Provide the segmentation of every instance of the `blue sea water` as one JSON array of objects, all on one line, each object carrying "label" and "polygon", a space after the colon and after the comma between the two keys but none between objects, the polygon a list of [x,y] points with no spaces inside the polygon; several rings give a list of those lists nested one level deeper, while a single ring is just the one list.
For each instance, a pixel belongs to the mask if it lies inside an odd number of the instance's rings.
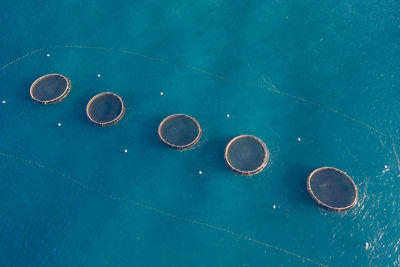
[{"label": "blue sea water", "polygon": [[[383,266],[400,264],[400,188],[399,92],[400,88],[400,2],[387,0],[375,1],[217,1],[28,1],[2,0],[0,4],[0,98],[0,137],[0,266],[201,266]],[[318,208],[306,191],[306,178],[312,170],[322,166],[332,166],[345,170],[353,179],[359,188],[359,203],[352,209],[341,214]],[[228,141],[238,134],[252,134],[262,139],[270,150],[270,160],[264,172],[251,177],[243,177],[232,172],[224,163],[223,152]],[[196,118],[202,126],[203,136],[196,148],[181,152],[169,148],[158,140],[157,127],[162,118],[174,113],[186,113]],[[124,99],[127,109],[119,124],[102,128],[90,123],[85,114],[86,104],[92,96],[103,91],[113,91]],[[30,100],[29,86],[39,76],[53,72],[65,75],[72,81],[71,92],[63,102],[45,106]]]}]

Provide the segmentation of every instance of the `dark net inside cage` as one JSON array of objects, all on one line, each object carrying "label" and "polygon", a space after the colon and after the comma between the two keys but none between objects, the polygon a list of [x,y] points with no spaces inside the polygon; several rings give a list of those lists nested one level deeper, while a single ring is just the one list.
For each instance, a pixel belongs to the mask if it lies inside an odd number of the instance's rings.
[{"label": "dark net inside cage", "polygon": [[160,138],[165,142],[170,145],[177,148],[189,146],[194,144],[198,140],[201,130],[196,120],[186,115],[181,114],[177,114],[168,117],[160,124],[159,131]]},{"label": "dark net inside cage", "polygon": [[115,122],[120,119],[122,115],[124,110],[124,106],[121,98],[114,94],[110,93],[104,93],[94,97],[89,103],[87,109],[87,114],[92,121],[99,124],[106,124]]},{"label": "dark net inside cage", "polygon": [[357,190],[355,185],[352,179],[345,173],[339,170],[332,168],[323,168],[315,172],[310,176],[309,181],[309,189],[318,203],[328,208],[339,209],[344,209],[352,207],[354,205],[357,198]]},{"label": "dark net inside cage", "polygon": [[60,75],[55,74],[53,75],[48,75],[40,78],[32,85],[31,92],[32,97],[36,100],[44,102],[51,101],[55,101],[60,98],[60,99],[68,92],[69,88],[68,79]]},{"label": "dark net inside cage", "polygon": [[268,156],[266,148],[262,141],[258,139],[251,136],[243,136],[235,139],[228,144],[226,154],[226,159],[233,169],[240,172],[252,172],[256,171],[261,168],[265,165]]}]

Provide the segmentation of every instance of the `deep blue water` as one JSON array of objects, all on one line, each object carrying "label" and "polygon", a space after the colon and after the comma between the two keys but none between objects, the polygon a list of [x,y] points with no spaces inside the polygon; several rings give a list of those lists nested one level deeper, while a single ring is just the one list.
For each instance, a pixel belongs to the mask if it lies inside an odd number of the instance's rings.
[{"label": "deep blue water", "polygon": [[[186,1],[4,1],[0,1],[0,101],[0,124],[0,266],[314,266],[318,263],[331,266],[399,265],[400,260],[400,188],[399,92],[400,88],[400,3],[396,1]],[[359,204],[345,213],[327,212],[312,201],[306,190],[306,178],[312,170],[325,165],[340,168],[351,176],[359,188]],[[270,151],[270,160],[265,171],[251,177],[238,176],[228,168],[223,159],[223,151],[229,139],[240,134],[251,134],[263,139]],[[185,113],[197,118],[203,129],[202,139],[194,149],[182,152],[170,149],[158,140],[157,132],[158,122],[171,113]],[[107,89],[124,98],[127,110],[119,124],[103,128],[91,124],[85,114],[86,104],[92,96]],[[55,72],[71,78],[71,92],[63,102],[45,106],[30,100],[29,86],[39,76]]]}]

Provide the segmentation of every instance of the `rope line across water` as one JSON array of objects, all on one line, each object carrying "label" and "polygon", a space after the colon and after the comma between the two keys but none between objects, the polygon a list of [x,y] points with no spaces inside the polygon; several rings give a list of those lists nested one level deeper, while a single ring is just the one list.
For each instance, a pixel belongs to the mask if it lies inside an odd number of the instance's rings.
[{"label": "rope line across water", "polygon": [[192,224],[199,225],[211,229],[229,234],[236,237],[280,252],[317,265],[326,267],[328,266],[317,261],[307,257],[300,255],[296,253],[276,246],[253,238],[245,235],[240,234],[223,227],[218,226],[187,217],[180,216],[175,214],[152,206],[135,200],[131,200],[122,198],[116,195],[97,191],[88,185],[81,182],[77,179],[62,172],[52,168],[40,163],[17,156],[1,152],[0,151],[0,156],[6,158],[16,160],[37,167],[42,168],[64,178],[65,179],[72,182],[77,185],[86,190],[90,192],[96,193],[106,198],[119,201],[126,203],[149,210],[168,217],[178,220],[187,222]]}]

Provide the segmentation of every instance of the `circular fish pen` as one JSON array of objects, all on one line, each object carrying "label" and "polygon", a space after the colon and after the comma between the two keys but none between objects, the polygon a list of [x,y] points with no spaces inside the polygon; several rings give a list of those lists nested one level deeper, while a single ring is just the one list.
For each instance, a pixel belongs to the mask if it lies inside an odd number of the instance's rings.
[{"label": "circular fish pen", "polygon": [[331,167],[323,167],[315,170],[310,174],[307,180],[307,189],[311,197],[321,206],[327,209],[339,212],[342,211],[347,210],[355,206],[358,200],[358,190],[353,180],[344,172],[338,169]]},{"label": "circular fish pen", "polygon": [[269,156],[269,152],[266,146],[261,139],[251,135],[241,135],[232,139],[227,145],[225,151],[224,157],[227,164],[232,170],[242,175],[251,175],[256,174],[262,171],[268,162]]},{"label": "circular fish pen", "polygon": [[40,103],[44,104],[48,104],[58,102],[64,99],[68,94],[70,92],[71,84],[70,80],[64,76],[59,74],[49,74],[43,76],[39,78],[34,81],[30,88],[30,94],[32,99]]},{"label": "circular fish pen", "polygon": [[86,108],[86,112],[88,117],[90,121],[98,125],[105,126],[111,125],[119,121],[123,117],[125,110],[125,106],[123,101],[121,97],[116,94],[109,92],[104,92],[94,96],[88,103]]},{"label": "circular fish pen", "polygon": [[158,130],[158,134],[161,140],[162,141],[169,146],[176,149],[186,149],[196,144],[200,140],[201,136],[202,130],[199,123],[193,118],[187,115],[183,114],[173,114],[163,119],[159,126]]}]

